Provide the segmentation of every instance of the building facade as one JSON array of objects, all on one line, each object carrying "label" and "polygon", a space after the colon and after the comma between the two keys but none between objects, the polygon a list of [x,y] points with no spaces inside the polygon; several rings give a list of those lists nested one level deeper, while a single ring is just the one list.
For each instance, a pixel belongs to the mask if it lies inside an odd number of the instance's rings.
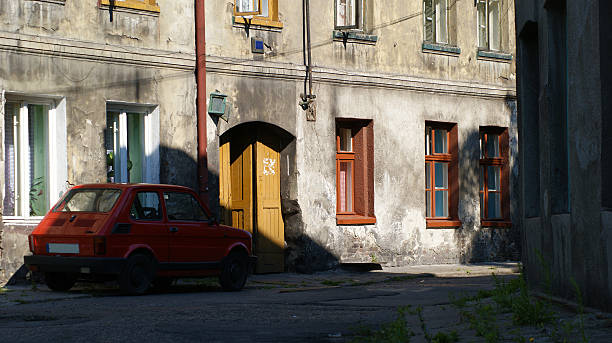
[{"label": "building facade", "polygon": [[172,1],[130,0],[110,2],[106,0],[77,1],[71,0],[0,0],[0,135],[2,143],[0,150],[0,189],[2,193],[0,239],[0,280],[9,280],[23,266],[23,254],[28,253],[27,236],[50,207],[70,185],[95,182],[159,182],[196,186],[195,63],[194,2],[186,0]]},{"label": "building facade", "polygon": [[523,259],[528,282],[532,286],[556,295],[577,300],[580,292],[584,304],[608,310],[612,309],[612,185],[610,178],[612,167],[612,99],[612,69],[609,62],[612,55],[612,24],[607,17],[612,10],[609,1],[576,2],[561,0],[522,1],[516,1],[516,10],[519,118],[521,181],[521,215],[523,223]]},{"label": "building facade", "polygon": [[[210,96],[207,121],[208,189],[210,205],[220,221],[253,232],[259,272],[305,271],[331,268],[342,263],[425,264],[518,259],[520,248],[516,186],[518,182],[515,65],[514,1],[506,0],[453,1],[449,0],[399,1],[336,0],[332,1],[234,0],[206,2],[207,89]],[[158,182],[197,186],[196,140],[194,10],[193,1],[128,0],[124,1],[0,0],[0,53],[4,62],[0,67],[2,158],[0,167],[2,195],[1,267],[4,279],[14,276],[27,250],[27,236],[41,216],[69,185],[92,182]]]},{"label": "building facade", "polygon": [[254,232],[259,271],[306,270],[326,269],[341,263],[427,264],[519,259],[520,219],[517,215],[518,156],[515,87],[514,1],[508,0],[450,1],[438,0],[390,1],[340,0],[326,1],[240,0],[206,2],[207,89],[224,99],[226,108],[207,120],[211,200],[222,221]]}]

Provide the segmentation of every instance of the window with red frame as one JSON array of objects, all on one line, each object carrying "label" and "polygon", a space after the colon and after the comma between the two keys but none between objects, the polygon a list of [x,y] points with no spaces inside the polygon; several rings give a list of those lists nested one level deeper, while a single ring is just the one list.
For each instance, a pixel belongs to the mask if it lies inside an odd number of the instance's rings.
[{"label": "window with red frame", "polygon": [[427,122],[425,132],[425,196],[427,227],[438,227],[461,226],[457,216],[458,196],[457,151],[457,140],[456,125],[447,123],[441,123]]},{"label": "window with red frame", "polygon": [[345,119],[338,119],[336,130],[336,145],[337,149],[336,158],[337,210],[337,224],[372,224],[376,222],[374,214],[373,179],[373,125],[371,120]]},{"label": "window with red frame", "polygon": [[508,143],[508,138],[507,129],[495,127],[481,127],[480,132],[480,170],[479,174],[480,184],[479,190],[480,196],[480,213],[483,226],[509,226],[509,192]]}]

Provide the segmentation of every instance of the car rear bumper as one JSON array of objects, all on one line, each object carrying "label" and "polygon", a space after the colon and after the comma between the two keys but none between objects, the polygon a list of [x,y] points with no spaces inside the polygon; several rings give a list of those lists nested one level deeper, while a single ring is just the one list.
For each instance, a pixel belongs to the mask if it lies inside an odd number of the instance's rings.
[{"label": "car rear bumper", "polygon": [[103,258],[81,257],[48,256],[40,255],[34,255],[30,256],[24,256],[24,263],[31,271],[50,272],[62,272],[88,274],[120,274],[126,262],[125,258]]}]

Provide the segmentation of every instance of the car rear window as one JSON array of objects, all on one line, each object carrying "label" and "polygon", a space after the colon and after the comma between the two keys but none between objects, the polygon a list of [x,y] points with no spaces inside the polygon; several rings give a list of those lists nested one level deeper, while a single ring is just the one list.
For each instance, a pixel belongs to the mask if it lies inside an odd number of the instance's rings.
[{"label": "car rear window", "polygon": [[118,189],[71,189],[57,206],[52,210],[55,212],[94,212],[105,213],[111,210],[122,192]]}]

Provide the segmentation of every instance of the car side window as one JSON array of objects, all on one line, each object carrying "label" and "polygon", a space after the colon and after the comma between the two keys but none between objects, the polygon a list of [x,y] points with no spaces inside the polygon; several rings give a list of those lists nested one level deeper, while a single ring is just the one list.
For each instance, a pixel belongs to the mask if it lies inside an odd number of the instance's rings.
[{"label": "car side window", "polygon": [[130,209],[130,218],[137,220],[161,220],[162,216],[159,196],[157,192],[151,192],[141,191],[143,192],[138,192],[134,198],[132,205]]},{"label": "car side window", "polygon": [[169,220],[203,221],[208,221],[209,219],[205,212],[194,196],[188,193],[176,192],[164,192],[164,198],[166,206],[167,215]]}]

